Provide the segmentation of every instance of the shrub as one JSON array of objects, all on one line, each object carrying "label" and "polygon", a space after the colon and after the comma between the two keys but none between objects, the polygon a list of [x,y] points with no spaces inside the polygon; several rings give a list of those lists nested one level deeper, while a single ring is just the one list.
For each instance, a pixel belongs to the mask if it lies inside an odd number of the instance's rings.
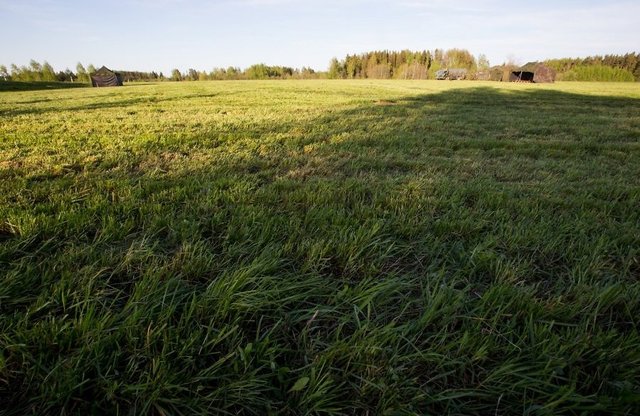
[{"label": "shrub", "polygon": [[591,65],[589,66],[581,65],[575,67],[569,71],[559,76],[559,80],[566,81],[605,81],[628,82],[634,82],[635,80],[633,74],[627,70],[601,65]]}]

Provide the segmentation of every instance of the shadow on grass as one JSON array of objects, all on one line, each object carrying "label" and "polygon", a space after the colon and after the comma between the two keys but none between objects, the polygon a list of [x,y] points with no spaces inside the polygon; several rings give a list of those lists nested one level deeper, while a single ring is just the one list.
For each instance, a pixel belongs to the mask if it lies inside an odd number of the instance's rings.
[{"label": "shadow on grass", "polygon": [[410,96],[388,94],[346,110],[327,109],[325,116],[301,122],[239,126],[230,140],[214,131],[143,146],[142,151],[111,155],[97,161],[71,160],[69,166],[39,178],[17,168],[5,169],[2,185],[3,204],[28,215],[25,221],[12,217],[0,231],[0,293],[4,350],[0,396],[16,410],[123,412],[199,413],[217,409],[238,413],[349,413],[518,414],[595,412],[621,414],[637,409],[639,366],[637,318],[640,314],[640,221],[637,208],[640,203],[640,100],[587,96],[531,89],[502,92],[487,87]]},{"label": "shadow on grass", "polygon": [[[54,98],[48,98],[19,102],[20,106],[9,110],[1,111],[0,114],[7,116],[34,115],[41,115],[51,113],[84,111],[110,109],[120,109],[125,110],[129,107],[135,107],[146,104],[150,105],[194,99],[213,98],[220,94],[191,94],[189,95],[161,98],[147,95],[114,100],[112,95],[99,95],[92,97],[96,102],[60,108],[56,106],[44,107],[34,107],[30,105],[56,101],[58,101]],[[65,100],[73,100],[75,97],[66,97]],[[104,88],[99,89],[104,91]]]},{"label": "shadow on grass", "polygon": [[[177,198],[175,207],[188,210],[190,196],[215,193],[217,185],[234,188],[234,181],[245,186],[241,200],[279,218],[283,212],[302,220],[307,207],[328,206],[331,213],[318,222],[286,233],[304,240],[306,236],[321,235],[333,215],[356,227],[378,219],[386,225],[390,243],[401,244],[408,252],[381,262],[368,257],[378,271],[420,272],[425,256],[434,262],[431,268],[446,266],[455,274],[466,273],[479,285],[490,284],[499,274],[550,289],[587,267],[590,280],[604,275],[628,280],[639,271],[632,257],[620,256],[617,244],[604,248],[592,244],[600,238],[634,244],[637,218],[634,207],[638,197],[637,178],[640,173],[640,99],[581,95],[535,89],[500,91],[486,87],[454,90],[429,95],[383,96],[351,109],[330,111],[323,117],[306,121],[246,126],[232,133],[243,141],[237,144],[228,132],[218,138],[213,127],[202,134],[180,135],[176,141],[148,141],[137,154],[115,155],[90,163],[77,161],[60,170],[30,176],[29,186],[47,188],[51,182],[90,181],[79,188],[93,187],[104,181],[118,180],[122,187],[135,186],[145,190],[133,204],[142,206],[156,192]],[[358,277],[361,270],[351,264],[347,252],[329,255],[328,275]],[[86,105],[82,108],[134,107],[143,102],[158,102],[200,97],[196,95],[157,99],[139,98]],[[158,241],[169,252],[181,244],[182,233]],[[480,246],[488,259],[476,263],[468,254]],[[5,169],[1,176],[16,179],[25,174],[18,169]],[[595,255],[602,262],[595,268],[581,262]],[[423,239],[443,244],[412,247],[413,242]],[[396,203],[421,217],[406,219]],[[325,238],[330,240],[335,229],[328,228]],[[172,190],[191,190],[173,195]],[[429,249],[441,254],[428,255]]]},{"label": "shadow on grass", "polygon": [[0,81],[0,92],[9,91],[25,91],[48,90],[62,89],[81,88],[86,88],[90,87],[89,85],[80,83],[56,82],[28,82],[6,81]]}]

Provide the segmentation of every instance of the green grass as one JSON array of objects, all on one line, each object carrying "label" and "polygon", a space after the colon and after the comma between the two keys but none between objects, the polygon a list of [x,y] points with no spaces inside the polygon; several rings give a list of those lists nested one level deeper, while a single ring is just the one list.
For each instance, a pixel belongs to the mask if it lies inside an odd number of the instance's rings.
[{"label": "green grass", "polygon": [[90,87],[90,85],[84,83],[54,82],[45,81],[31,82],[5,81],[0,79],[0,92],[13,91],[25,91],[48,90],[79,88]]},{"label": "green grass", "polygon": [[109,89],[0,92],[0,404],[0,414],[259,414],[460,414],[466,415],[639,414],[640,406],[640,84],[572,84],[536,85],[462,82],[286,81],[169,83]]}]

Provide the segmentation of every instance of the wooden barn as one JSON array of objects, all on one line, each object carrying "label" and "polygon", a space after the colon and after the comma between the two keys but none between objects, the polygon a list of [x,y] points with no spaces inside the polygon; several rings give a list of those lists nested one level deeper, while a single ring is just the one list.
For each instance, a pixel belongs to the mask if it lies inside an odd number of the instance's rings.
[{"label": "wooden barn", "polygon": [[464,80],[467,76],[467,69],[455,68],[453,69],[442,69],[436,72],[436,80]]},{"label": "wooden barn", "polygon": [[555,80],[556,74],[554,70],[541,63],[531,62],[513,71],[509,76],[509,82],[522,82],[545,83],[553,83]]},{"label": "wooden barn", "polygon": [[123,86],[123,80],[121,74],[112,71],[104,66],[102,67],[92,74],[90,74],[92,86],[95,87]]}]

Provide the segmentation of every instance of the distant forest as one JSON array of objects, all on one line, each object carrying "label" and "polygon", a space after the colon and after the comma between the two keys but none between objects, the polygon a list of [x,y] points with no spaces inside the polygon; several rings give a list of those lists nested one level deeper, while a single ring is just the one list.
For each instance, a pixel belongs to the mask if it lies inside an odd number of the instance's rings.
[{"label": "distant forest", "polygon": [[[243,70],[236,67],[214,68],[210,71],[201,71],[190,69],[184,72],[174,68],[167,76],[161,72],[148,72],[117,70],[126,82],[155,81],[246,80],[273,79],[316,79],[321,78],[342,79],[434,79],[437,70],[457,68],[466,69],[467,79],[498,80],[505,79],[505,75],[520,67],[513,63],[491,66],[485,55],[474,56],[466,49],[435,50],[418,51],[374,51],[346,56],[342,59],[334,58],[330,61],[328,71],[318,71],[305,67],[299,69],[283,66],[271,66],[263,64],[255,64]],[[640,53],[629,53],[622,55],[610,55],[579,58],[551,59],[542,62],[557,71],[557,80],[572,81],[640,81]],[[40,63],[32,59],[28,66],[18,66],[12,63],[9,68],[0,64],[0,78],[6,81],[17,81],[32,82],[37,81],[90,83],[90,73],[96,72],[95,66],[78,63],[74,71],[68,68],[63,71],[56,71],[47,61]]]},{"label": "distant forest", "polygon": [[[310,68],[297,69],[283,66],[268,66],[264,64],[257,64],[243,70],[237,67],[215,68],[210,72],[191,69],[184,72],[174,68],[168,76],[160,72],[149,72],[122,70],[113,69],[122,76],[124,82],[178,81],[229,80],[274,79],[303,79],[326,78],[326,72],[317,72]],[[68,68],[63,71],[56,71],[48,62],[40,63],[32,59],[28,66],[19,66],[11,64],[9,70],[5,65],[0,65],[0,79],[7,81],[37,82],[41,81],[52,82],[67,82],[90,83],[90,74],[96,72],[94,65],[90,64],[86,67],[79,62],[74,71]]]},{"label": "distant forest", "polygon": [[[467,79],[499,80],[508,79],[508,73],[520,67],[511,62],[491,67],[485,55],[480,55],[476,58],[466,49],[455,49],[445,50],[436,49],[432,52],[428,51],[415,52],[406,50],[402,51],[376,51],[355,55],[347,55],[343,60],[332,59],[327,75],[328,78],[350,79],[366,78],[385,79],[434,79],[437,70],[458,68],[467,70]],[[558,80],[573,81],[640,81],[640,53],[629,53],[624,55],[611,55],[547,60],[542,62],[556,71]]]}]

